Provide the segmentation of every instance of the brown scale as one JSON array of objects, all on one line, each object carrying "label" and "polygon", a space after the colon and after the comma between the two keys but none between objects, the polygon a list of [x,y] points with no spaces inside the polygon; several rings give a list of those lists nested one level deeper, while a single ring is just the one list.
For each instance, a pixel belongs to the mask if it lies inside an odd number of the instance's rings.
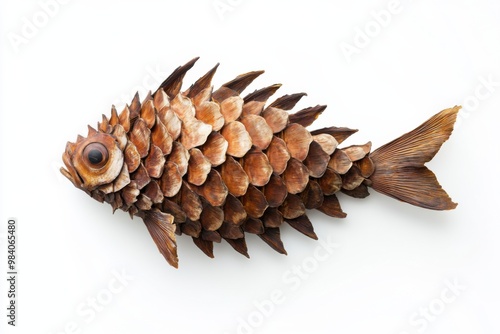
[{"label": "brown scale", "polygon": [[[178,265],[175,233],[190,235],[197,246],[209,257],[213,257],[213,243],[225,240],[238,252],[248,257],[244,232],[255,234],[279,253],[286,254],[280,235],[280,226],[285,222],[308,237],[318,239],[306,214],[306,209],[316,209],[332,217],[345,217],[336,195],[339,191],[356,198],[368,197],[368,186],[405,202],[433,209],[451,209],[455,206],[423,164],[430,160],[450,134],[459,107],[447,109],[415,130],[412,138],[401,137],[370,154],[371,143],[338,148],[341,143],[357,130],[335,127],[328,127],[310,132],[306,129],[324,110],[327,106],[316,106],[289,113],[305,93],[286,95],[267,105],[268,100],[281,85],[274,85],[258,90],[242,98],[239,94],[264,71],[250,72],[239,76],[214,91],[211,82],[217,65],[185,91],[181,92],[182,80],[197,58],[174,70],[154,94],[149,94],[141,103],[137,95],[119,114],[113,106],[110,119],[104,117],[95,130],[90,125],[87,139],[79,136],[76,143],[68,143],[63,159],[67,168],[61,170],[74,184],[97,200],[110,203],[115,211],[119,208],[143,219],[159,250],[173,267]],[[418,177],[423,176],[429,180],[427,187],[408,192],[402,180],[405,167]],[[415,153],[415,149],[424,146],[422,138],[435,142],[431,152]],[[421,190],[432,191],[433,195],[422,195]],[[411,157],[405,160],[394,154]]]}]

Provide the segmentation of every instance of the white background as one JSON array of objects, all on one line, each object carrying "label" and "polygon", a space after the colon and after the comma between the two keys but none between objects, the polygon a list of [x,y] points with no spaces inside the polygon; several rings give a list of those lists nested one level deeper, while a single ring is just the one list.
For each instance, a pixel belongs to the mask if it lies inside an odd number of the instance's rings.
[{"label": "white background", "polygon": [[[1,212],[1,326],[11,333],[346,333],[498,333],[500,305],[500,240],[498,177],[500,169],[499,133],[500,83],[500,4],[495,1],[458,1],[402,0],[382,27],[374,17],[390,6],[390,1],[280,1],[211,0],[203,1],[31,1],[1,1]],[[313,128],[334,125],[361,129],[344,144],[372,142],[375,148],[410,130],[440,110],[459,104],[465,105],[453,135],[429,166],[458,205],[455,211],[437,212],[416,208],[375,193],[363,200],[339,196],[347,219],[333,219],[314,211],[309,214],[320,240],[333,240],[338,246],[329,256],[319,244],[284,225],[282,236],[289,256],[278,255],[254,235],[247,238],[250,261],[235,252],[225,243],[215,245],[215,259],[209,259],[185,236],[179,238],[180,269],[172,269],[158,252],[143,223],[93,200],[58,174],[64,145],[108,113],[113,102],[120,109],[136,90],[154,89],[169,72],[197,55],[202,57],[185,79],[186,87],[219,61],[221,65],[213,83],[217,86],[248,70],[267,70],[246,92],[275,83],[283,83],[280,94],[306,91],[309,95],[299,103],[298,108],[321,104],[329,106]],[[8,217],[18,218],[18,327],[7,328],[5,274],[6,225]],[[358,52],[347,57],[342,50],[349,43]],[[125,272],[130,279],[122,283],[115,279],[116,272]],[[88,303],[96,297],[98,313]],[[359,32],[367,28],[370,36],[364,39]],[[302,267],[302,277],[291,270]]]}]

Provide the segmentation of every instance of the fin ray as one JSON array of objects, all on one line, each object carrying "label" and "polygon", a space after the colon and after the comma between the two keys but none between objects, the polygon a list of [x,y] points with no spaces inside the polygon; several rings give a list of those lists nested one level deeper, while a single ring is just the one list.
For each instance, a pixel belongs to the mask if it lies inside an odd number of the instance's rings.
[{"label": "fin ray", "polygon": [[178,261],[176,239],[175,234],[176,226],[173,222],[174,218],[172,215],[161,212],[158,209],[153,211],[149,211],[145,213],[143,220],[147,228],[158,248],[160,252],[165,258],[169,264],[178,269]]},{"label": "fin ray", "polygon": [[439,150],[442,145],[450,136],[460,107],[457,106],[444,110],[435,115],[415,129],[384,145],[369,155],[375,164],[375,171],[370,178],[371,186],[377,191],[410,204],[425,208],[437,210],[445,210],[454,209],[456,205],[442,188],[434,174],[423,165],[432,159]]}]

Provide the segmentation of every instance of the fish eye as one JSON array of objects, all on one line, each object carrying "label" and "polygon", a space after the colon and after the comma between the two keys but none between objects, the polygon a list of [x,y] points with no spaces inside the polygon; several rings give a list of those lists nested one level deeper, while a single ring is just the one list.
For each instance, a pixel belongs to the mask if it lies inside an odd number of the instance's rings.
[{"label": "fish eye", "polygon": [[86,162],[91,166],[95,168],[99,168],[104,166],[107,162],[109,157],[107,148],[103,144],[99,143],[89,143],[83,151],[83,157]]}]

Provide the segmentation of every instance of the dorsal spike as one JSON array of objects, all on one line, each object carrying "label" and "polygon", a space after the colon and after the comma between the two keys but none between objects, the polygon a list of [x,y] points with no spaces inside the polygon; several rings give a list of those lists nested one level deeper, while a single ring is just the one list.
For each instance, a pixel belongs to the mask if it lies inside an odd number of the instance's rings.
[{"label": "dorsal spike", "polygon": [[270,104],[270,108],[271,107],[279,108],[285,110],[290,110],[298,103],[301,98],[307,95],[306,93],[297,93],[289,95],[288,94],[281,97],[277,99],[277,100]]},{"label": "dorsal spike", "polygon": [[262,70],[260,71],[254,71],[246,73],[239,75],[234,79],[222,85],[222,87],[225,87],[235,91],[239,94],[249,85],[259,76],[265,72]]},{"label": "dorsal spike", "polygon": [[192,68],[199,57],[196,57],[184,65],[177,68],[159,87],[157,91],[163,89],[168,96],[172,99],[179,93],[182,85],[182,81],[184,77],[188,70]]},{"label": "dorsal spike", "polygon": [[357,129],[352,129],[345,127],[339,127],[331,126],[333,127],[320,128],[322,129],[315,130],[311,132],[311,135],[326,134],[328,134],[332,136],[336,139],[339,144],[341,143],[350,136],[358,131]]},{"label": "dorsal spike", "polygon": [[281,87],[281,84],[276,84],[260,89],[256,90],[245,97],[244,100],[245,103],[252,101],[265,102]]},{"label": "dorsal spike", "polygon": [[141,105],[138,92],[136,92],[131,103],[129,107],[128,106],[130,113],[130,119],[132,120],[138,117],[141,107]]},{"label": "dorsal spike", "polygon": [[97,132],[97,130],[92,127],[93,126],[88,125],[88,133],[87,137],[91,137],[89,136],[96,134]]},{"label": "dorsal spike", "polygon": [[119,123],[119,120],[117,111],[115,105],[112,105],[111,112],[110,124],[113,126]]},{"label": "dorsal spike", "polygon": [[[281,86],[281,84],[275,84],[255,91],[246,96],[243,101],[244,103],[242,113],[244,115],[261,115],[267,101],[269,97],[273,95]],[[274,125],[276,123],[272,120],[266,118],[267,122]],[[273,125],[273,130],[276,128]],[[288,117],[288,115],[285,116]]]},{"label": "dorsal spike", "polygon": [[146,102],[147,102],[151,100],[153,100],[152,93],[150,89],[148,92],[148,93],[144,99],[142,103],[143,106]]},{"label": "dorsal spike", "polygon": [[219,65],[219,63],[217,63],[214,67],[203,76],[201,77],[191,86],[187,92],[187,96],[191,98],[195,97],[196,96],[202,91],[207,88],[211,87],[211,82],[216,71]]},{"label": "dorsal spike", "polygon": [[98,127],[101,132],[107,133],[109,129],[109,121],[107,117],[103,114],[102,115],[102,122],[100,123]]},{"label": "dorsal spike", "polygon": [[292,123],[296,123],[300,124],[305,127],[306,127],[312,124],[326,108],[328,106],[324,105],[316,105],[318,106],[305,108],[293,114],[289,114],[289,121]]},{"label": "dorsal spike", "polygon": [[119,119],[119,124],[121,124],[126,132],[129,132],[130,128],[130,111],[127,105],[126,105],[121,113],[120,112]]}]

